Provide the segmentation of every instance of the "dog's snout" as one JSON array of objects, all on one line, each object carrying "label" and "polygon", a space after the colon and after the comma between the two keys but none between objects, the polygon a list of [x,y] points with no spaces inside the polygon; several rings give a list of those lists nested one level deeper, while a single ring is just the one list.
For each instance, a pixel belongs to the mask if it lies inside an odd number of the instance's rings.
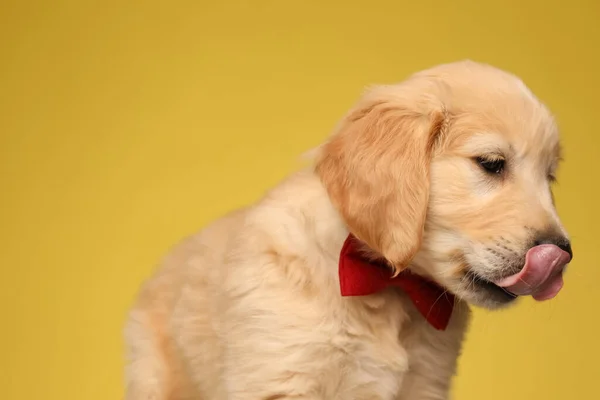
[{"label": "dog's snout", "polygon": [[571,261],[573,258],[573,253],[570,241],[565,237],[561,235],[547,235],[539,237],[535,242],[534,245],[551,244],[555,245],[569,254]]}]

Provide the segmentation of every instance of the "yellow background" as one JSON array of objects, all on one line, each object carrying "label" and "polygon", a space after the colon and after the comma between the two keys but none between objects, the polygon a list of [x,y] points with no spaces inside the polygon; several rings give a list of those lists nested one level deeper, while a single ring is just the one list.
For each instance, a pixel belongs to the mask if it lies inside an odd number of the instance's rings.
[{"label": "yellow background", "polygon": [[150,274],[156,261],[179,239],[231,209],[251,202],[296,167],[298,155],[323,140],[366,84],[398,81],[414,71],[444,62],[467,58],[488,62],[517,73],[555,111],[563,133],[566,155],[556,191],[559,210],[574,239],[575,258],[562,293],[555,301],[539,304],[527,300],[509,311],[491,314],[476,312],[454,386],[457,400],[593,399],[598,397],[600,350],[598,335],[599,271],[597,267],[598,185],[598,118],[600,3],[594,0],[548,1],[370,1],[282,0],[169,2],[165,1],[14,1],[0,4],[0,322],[0,399],[90,400],[120,399],[122,395],[122,326],[125,313],[142,279]]}]

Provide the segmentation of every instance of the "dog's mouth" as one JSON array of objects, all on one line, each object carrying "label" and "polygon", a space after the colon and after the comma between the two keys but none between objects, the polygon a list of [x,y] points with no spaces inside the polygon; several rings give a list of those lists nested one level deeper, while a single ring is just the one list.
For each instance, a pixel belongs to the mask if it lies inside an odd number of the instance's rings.
[{"label": "dog's mouth", "polygon": [[465,275],[465,279],[470,290],[483,294],[487,297],[493,298],[496,301],[503,303],[508,303],[518,298],[518,295],[512,293],[489,280],[482,277],[470,269]]},{"label": "dog's mouth", "polygon": [[563,286],[563,271],[571,259],[571,255],[554,245],[543,244],[533,247],[527,252],[523,267],[516,273],[496,279],[488,279],[472,269],[466,272],[467,286],[476,292],[483,292],[491,299],[504,303],[511,301],[520,296],[530,296],[539,301],[548,300],[556,296]]}]

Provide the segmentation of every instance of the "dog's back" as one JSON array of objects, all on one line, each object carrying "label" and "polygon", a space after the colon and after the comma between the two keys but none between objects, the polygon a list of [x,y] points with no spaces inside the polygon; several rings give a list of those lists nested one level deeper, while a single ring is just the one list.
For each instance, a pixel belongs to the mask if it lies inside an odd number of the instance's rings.
[{"label": "dog's back", "polygon": [[[127,368],[127,399],[184,399],[197,393],[197,387],[216,386],[220,380],[214,373],[218,369],[206,370],[204,375],[197,377],[203,382],[191,382],[186,371],[188,367],[180,356],[178,348],[182,341],[200,347],[196,353],[205,357],[197,362],[217,365],[221,356],[214,324],[217,320],[211,297],[216,296],[214,284],[218,281],[231,232],[242,224],[246,210],[242,209],[222,217],[198,233],[187,238],[173,248],[154,275],[144,284],[130,313],[125,332],[128,353]],[[182,307],[186,310],[197,309],[197,313],[178,316],[176,311]],[[186,338],[186,334],[199,336]]]}]

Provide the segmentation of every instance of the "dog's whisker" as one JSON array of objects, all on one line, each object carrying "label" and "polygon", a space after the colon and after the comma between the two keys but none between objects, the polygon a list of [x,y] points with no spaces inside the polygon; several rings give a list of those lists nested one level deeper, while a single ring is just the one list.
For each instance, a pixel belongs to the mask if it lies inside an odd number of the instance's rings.
[{"label": "dog's whisker", "polygon": [[430,315],[435,306],[440,299],[445,296],[447,297],[448,290],[446,289],[439,295],[431,306],[426,316],[427,319]]},{"label": "dog's whisker", "polygon": [[533,287],[532,286],[522,278],[519,278],[519,281],[523,283],[529,288]]}]

